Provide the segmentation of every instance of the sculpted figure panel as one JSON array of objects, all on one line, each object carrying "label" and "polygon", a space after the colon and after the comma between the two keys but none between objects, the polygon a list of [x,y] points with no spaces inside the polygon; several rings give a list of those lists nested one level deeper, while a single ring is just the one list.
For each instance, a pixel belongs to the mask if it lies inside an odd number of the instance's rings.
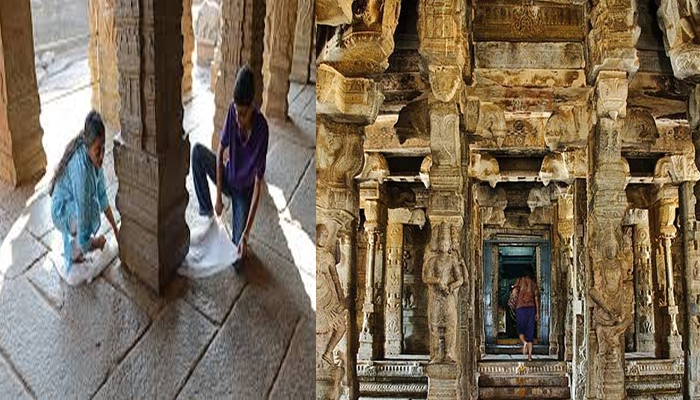
[{"label": "sculpted figure panel", "polygon": [[455,347],[456,341],[457,315],[457,292],[465,280],[465,266],[458,249],[453,243],[451,224],[444,222],[434,227],[431,233],[430,247],[425,254],[422,279],[428,286],[428,298],[429,320],[431,335],[431,362],[454,363],[456,359]]}]

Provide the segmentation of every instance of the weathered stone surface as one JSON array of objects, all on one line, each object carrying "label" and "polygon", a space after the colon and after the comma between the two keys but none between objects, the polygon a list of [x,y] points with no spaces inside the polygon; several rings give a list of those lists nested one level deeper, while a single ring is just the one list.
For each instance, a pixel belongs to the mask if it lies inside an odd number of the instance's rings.
[{"label": "weathered stone surface", "polygon": [[0,397],[8,399],[27,400],[32,398],[23,386],[21,382],[12,371],[4,358],[0,357]]},{"label": "weathered stone surface", "polygon": [[4,0],[0,5],[5,11],[0,16],[0,42],[2,49],[0,56],[0,121],[0,181],[15,186],[42,175],[46,167],[46,156],[41,143],[43,131],[39,123],[40,106],[35,72],[34,53],[31,24],[31,12],[29,3],[13,4],[11,0]]},{"label": "weathered stone surface", "polygon": [[122,266],[121,262],[118,257],[103,273],[103,278],[116,288],[122,292],[152,319],[156,319],[160,312],[167,303],[169,299],[166,297],[160,297],[156,293],[141,282],[132,274],[127,269]]},{"label": "weathered stone surface", "polygon": [[475,68],[527,69],[581,69],[585,67],[584,47],[579,43],[566,43],[546,42],[530,43],[524,42],[520,43],[506,42],[476,42],[475,47]]},{"label": "weathered stone surface", "polygon": [[175,301],[151,325],[148,330],[120,364],[111,374],[94,398],[99,399],[130,398],[173,398],[184,384],[189,372],[193,368],[208,345],[215,332],[214,326],[184,301]]},{"label": "weathered stone surface", "polygon": [[316,371],[312,370],[315,338],[314,328],[315,324],[313,320],[305,318],[298,322],[286,356],[282,364],[276,381],[270,393],[270,399],[286,399],[299,398],[310,399],[314,397],[315,383],[314,378]]},{"label": "weathered stone surface", "polygon": [[185,300],[217,324],[222,324],[224,320],[239,297],[245,286],[245,281],[231,267],[222,272],[211,277],[189,280],[185,282],[185,291],[184,296]]},{"label": "weathered stone surface", "polygon": [[26,229],[33,235],[38,238],[40,238],[54,227],[51,215],[51,198],[47,193],[34,198],[19,218],[27,218],[26,223]]},{"label": "weathered stone surface", "polygon": [[183,94],[191,92],[192,88],[192,73],[193,69],[192,56],[195,47],[192,10],[192,0],[183,0],[183,10],[181,23],[181,27],[183,38],[183,57],[182,61],[183,65],[183,72],[181,89]]},{"label": "weathered stone surface", "polygon": [[304,174],[300,182],[289,203],[290,214],[293,219],[300,221],[302,227],[315,241],[315,235],[316,231],[315,224],[316,223],[315,212],[312,208],[314,203],[314,199],[316,194],[316,171],[310,166],[315,166],[316,158],[314,157],[310,160],[309,167]]},{"label": "weathered stone surface", "polygon": [[[284,300],[271,291],[264,288],[251,286],[243,292],[225,323],[211,344],[178,397],[184,399],[195,397],[210,398],[224,397],[255,398],[269,394],[291,341],[293,332],[299,316],[284,307]],[[279,329],[269,329],[271,323]],[[258,362],[249,363],[252,358]]]},{"label": "weathered stone surface", "polygon": [[281,190],[286,201],[290,202],[293,194],[298,188],[299,183],[302,179],[304,172],[308,169],[313,156],[313,151],[294,144],[286,140],[282,139],[272,148],[268,149],[266,175],[265,179],[269,186],[271,185]]},{"label": "weathered stone surface", "polygon": [[320,25],[327,25],[336,26],[350,23],[352,20],[352,0],[318,0],[316,6],[316,23]]},{"label": "weathered stone surface", "polygon": [[9,359],[27,383],[33,393],[39,398],[86,398],[93,395],[111,371],[145,329],[149,319],[136,306],[106,283],[98,279],[93,284],[64,291],[62,299],[63,308],[57,310],[52,308],[31,287],[27,279],[21,278],[4,285],[0,294],[0,308],[6,327],[0,331],[0,346],[7,351]]},{"label": "weathered stone surface", "polygon": [[281,0],[273,2],[268,2],[266,6],[264,46],[265,50],[262,69],[264,88],[263,92],[262,111],[269,118],[286,119],[289,106],[287,102],[287,94],[289,90],[289,78],[292,66],[298,0]]}]

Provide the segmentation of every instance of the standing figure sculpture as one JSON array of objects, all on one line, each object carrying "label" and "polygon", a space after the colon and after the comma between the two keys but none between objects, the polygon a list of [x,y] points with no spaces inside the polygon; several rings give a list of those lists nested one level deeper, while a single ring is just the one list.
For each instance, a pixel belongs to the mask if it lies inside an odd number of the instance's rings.
[{"label": "standing figure sculpture", "polygon": [[[333,252],[334,244],[325,225],[319,224],[317,228],[317,245],[316,249],[317,265],[317,285],[316,290],[318,307],[316,317],[317,351],[321,354],[321,360],[328,365],[334,365],[332,353],[336,346],[342,338],[346,330],[345,323],[346,308],[343,304],[344,296],[336,268],[336,262]],[[330,338],[326,340],[321,339],[330,333]]]},{"label": "standing figure sculpture", "polygon": [[429,320],[431,335],[431,362],[440,362],[453,363],[456,338],[457,312],[457,292],[464,282],[464,268],[456,250],[452,248],[450,224],[445,222],[434,229],[431,235],[431,247],[426,255],[423,270],[423,282],[428,285],[428,300]]}]

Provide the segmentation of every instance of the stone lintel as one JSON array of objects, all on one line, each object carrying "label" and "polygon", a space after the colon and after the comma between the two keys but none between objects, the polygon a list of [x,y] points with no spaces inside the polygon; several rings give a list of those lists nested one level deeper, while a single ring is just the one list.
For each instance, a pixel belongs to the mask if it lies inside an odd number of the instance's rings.
[{"label": "stone lintel", "polygon": [[478,42],[474,44],[475,68],[520,69],[553,70],[578,70],[585,68],[585,57],[583,44],[575,42],[539,42],[535,43],[529,42]]}]

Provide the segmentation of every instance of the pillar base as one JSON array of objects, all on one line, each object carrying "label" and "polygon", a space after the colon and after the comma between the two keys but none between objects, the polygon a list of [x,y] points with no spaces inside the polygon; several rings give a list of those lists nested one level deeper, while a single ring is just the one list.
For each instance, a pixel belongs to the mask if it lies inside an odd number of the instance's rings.
[{"label": "pillar base", "polygon": [[337,400],[340,394],[340,384],[343,372],[342,368],[335,365],[316,367],[316,400]]},{"label": "pillar base", "polygon": [[126,145],[116,138],[114,152],[116,173],[119,178],[119,186],[116,203],[122,217],[119,239],[120,258],[123,264],[142,281],[157,293],[161,294],[186,256],[189,246],[190,232],[185,220],[185,211],[189,198],[185,186],[185,178],[188,165],[186,156],[169,159],[165,156],[155,156]]},{"label": "pillar base", "polygon": [[433,363],[426,366],[426,373],[428,377],[428,400],[455,400],[460,398],[460,393],[459,382],[460,372],[459,365],[455,363]]},{"label": "pillar base", "polygon": [[378,347],[373,334],[364,332],[361,332],[359,336],[359,347],[357,357],[357,361],[366,361],[375,360],[378,355]]},{"label": "pillar base", "polygon": [[668,357],[672,359],[679,359],[684,357],[684,353],[682,347],[682,337],[679,335],[671,335],[667,336],[665,340],[668,347]]}]

